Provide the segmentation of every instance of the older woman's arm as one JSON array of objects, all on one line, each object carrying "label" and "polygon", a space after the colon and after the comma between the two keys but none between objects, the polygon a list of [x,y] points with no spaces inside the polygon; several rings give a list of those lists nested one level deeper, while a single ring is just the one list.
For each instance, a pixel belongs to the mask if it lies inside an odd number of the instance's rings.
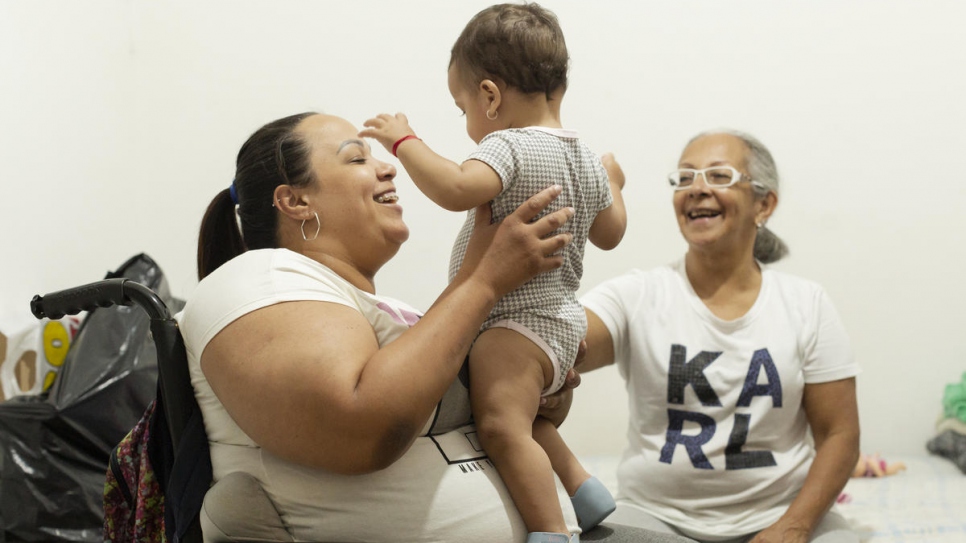
[{"label": "older woman's arm", "polygon": [[401,456],[408,448],[458,372],[482,322],[500,297],[540,272],[559,266],[562,258],[554,255],[571,239],[569,233],[547,237],[572,215],[572,209],[559,210],[533,223],[529,221],[559,193],[559,188],[540,193],[498,225],[489,225],[489,210],[478,210],[477,226],[463,269],[424,317],[401,337],[380,349],[369,322],[353,309],[334,303],[299,301],[265,307],[241,317],[223,329],[207,346],[201,358],[202,368],[216,395],[242,430],[267,451],[291,461],[343,473],[363,473],[385,468]]},{"label": "older woman's arm", "polygon": [[805,385],[803,405],[815,440],[816,454],[803,486],[785,514],[775,524],[758,534],[752,541],[758,543],[777,541],[786,542],[807,542],[810,535],[836,500],[851,475],[859,456],[859,425],[855,383],[854,377],[830,382]]},{"label": "older woman's arm", "polygon": [[583,360],[579,361],[575,367],[579,372],[587,372],[614,363],[615,354],[612,336],[606,326],[597,314],[590,310],[585,308],[588,326],[586,338],[587,353]]}]

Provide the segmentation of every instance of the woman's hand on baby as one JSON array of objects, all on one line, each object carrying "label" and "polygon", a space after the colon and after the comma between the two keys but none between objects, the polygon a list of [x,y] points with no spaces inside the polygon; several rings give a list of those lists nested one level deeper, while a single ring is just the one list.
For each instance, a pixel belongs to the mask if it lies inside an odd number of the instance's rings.
[{"label": "woman's hand on baby", "polygon": [[606,153],[601,156],[601,161],[608,175],[610,183],[622,190],[625,184],[625,177],[624,172],[612,153]]},{"label": "woman's hand on baby", "polygon": [[530,198],[499,223],[491,224],[492,212],[489,203],[476,208],[474,229],[464,257],[461,273],[471,273],[482,279],[484,284],[492,288],[497,297],[503,296],[539,274],[559,267],[564,263],[560,251],[573,240],[570,233],[554,233],[574,215],[574,209],[567,207],[547,214],[538,220],[534,220],[561,192],[561,186],[552,186]]},{"label": "woman's hand on baby", "polygon": [[[538,411],[538,415],[547,419],[557,428],[561,425],[569,413],[573,397],[573,389],[580,385],[581,377],[577,369],[571,368],[568,372],[564,382],[560,389],[551,395],[541,397]],[[583,361],[586,355],[587,349],[586,340],[582,340],[579,344],[574,366]]]},{"label": "woman's hand on baby", "polygon": [[359,132],[359,137],[371,138],[375,139],[386,148],[388,152],[393,152],[393,146],[396,142],[405,137],[410,135],[415,136],[414,132],[408,123],[408,119],[404,114],[400,113],[393,115],[383,113],[367,120],[363,124],[366,128]]},{"label": "woman's hand on baby", "polygon": [[[577,369],[571,368],[568,372],[564,382],[560,389],[551,395],[541,397],[538,411],[538,415],[547,419],[555,426],[559,427],[569,413],[573,396],[573,389],[580,385],[581,377]],[[575,362],[575,366],[585,358],[587,349],[586,341],[582,340],[579,345]]]}]

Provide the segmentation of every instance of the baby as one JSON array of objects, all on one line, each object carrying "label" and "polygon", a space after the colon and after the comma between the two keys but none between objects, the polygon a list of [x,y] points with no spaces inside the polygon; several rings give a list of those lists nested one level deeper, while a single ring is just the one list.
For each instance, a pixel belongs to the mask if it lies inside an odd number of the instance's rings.
[{"label": "baby", "polygon": [[556,183],[563,191],[548,211],[572,206],[576,214],[560,229],[572,233],[573,241],[563,250],[564,266],[539,276],[505,297],[495,306],[470,352],[470,397],[481,444],[499,471],[529,531],[528,542],[571,541],[556,494],[552,472],[556,472],[571,498],[582,531],[595,526],[616,508],[609,491],[580,465],[550,422],[536,416],[541,396],[558,390],[572,365],[587,327],[584,310],[576,298],[586,240],[605,250],[615,247],[625,234],[626,214],[621,194],[624,179],[609,179],[600,159],[560,122],[561,101],[566,90],[569,58],[562,31],[554,14],[536,4],[499,4],[481,11],[467,25],[453,46],[448,73],[448,86],[458,108],[465,114],[467,132],[479,148],[461,165],[440,156],[415,136],[405,116],[382,114],[365,122],[359,136],[375,138],[398,158],[418,188],[442,208],[470,212],[453,248],[449,278],[460,268],[475,219],[474,208],[491,201],[493,221],[500,221],[535,193]]}]

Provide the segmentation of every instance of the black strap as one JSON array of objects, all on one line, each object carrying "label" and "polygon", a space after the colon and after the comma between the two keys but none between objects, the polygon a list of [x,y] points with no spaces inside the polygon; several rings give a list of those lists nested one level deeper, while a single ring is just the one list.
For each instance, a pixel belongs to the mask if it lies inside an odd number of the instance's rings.
[{"label": "black strap", "polygon": [[190,535],[200,535],[200,531],[194,534],[188,531],[194,524],[197,528],[197,520],[204,498],[212,480],[212,470],[208,442],[200,410],[195,410],[190,417],[181,440],[168,480],[165,495],[165,529],[167,540],[173,543],[191,543],[195,541]]}]

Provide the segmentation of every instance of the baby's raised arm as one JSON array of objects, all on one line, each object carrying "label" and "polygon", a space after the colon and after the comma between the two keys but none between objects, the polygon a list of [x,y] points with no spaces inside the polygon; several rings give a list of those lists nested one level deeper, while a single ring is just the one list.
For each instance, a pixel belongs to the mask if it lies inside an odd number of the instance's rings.
[{"label": "baby's raised arm", "polygon": [[381,114],[364,122],[365,127],[358,136],[376,139],[390,152],[398,158],[417,187],[428,197],[443,208],[452,211],[465,211],[490,201],[502,191],[502,181],[493,169],[481,161],[471,160],[458,164],[437,154],[427,145],[416,137],[404,114],[399,113],[395,115]]},{"label": "baby's raised arm", "polygon": [[612,205],[600,211],[593,222],[589,232],[588,239],[596,246],[604,250],[610,250],[617,246],[625,233],[627,220],[625,207],[622,195],[625,179],[623,171],[611,153],[606,153],[601,158],[604,167],[607,172],[613,199]]}]

